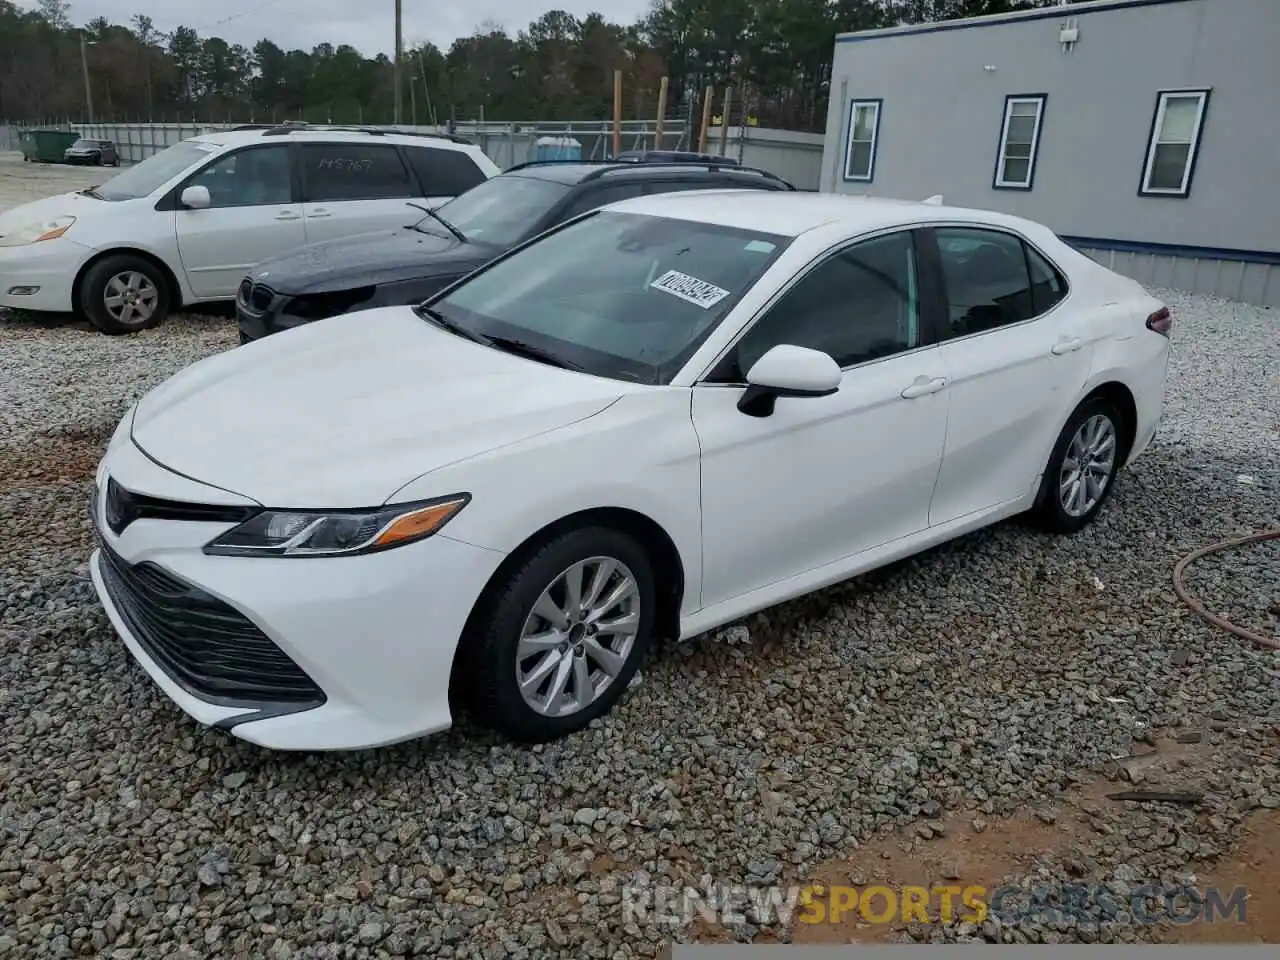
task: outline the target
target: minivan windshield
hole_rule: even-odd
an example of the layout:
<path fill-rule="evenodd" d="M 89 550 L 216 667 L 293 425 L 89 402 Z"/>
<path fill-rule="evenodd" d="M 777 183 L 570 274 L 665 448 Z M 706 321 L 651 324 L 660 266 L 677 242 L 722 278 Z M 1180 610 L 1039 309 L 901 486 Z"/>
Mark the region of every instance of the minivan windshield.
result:
<path fill-rule="evenodd" d="M 653 384 L 668 383 L 703 341 L 791 241 L 783 236 L 680 219 L 600 210 L 547 235 L 456 285 L 442 298 L 424 303 L 421 312 L 480 340 L 491 340 L 501 350 L 504 342 L 529 356 L 535 351 L 551 362 L 601 376 Z"/>
<path fill-rule="evenodd" d="M 470 241 L 511 247 L 524 238 L 569 190 L 567 185 L 547 180 L 513 175 L 502 175 L 483 181 L 440 207 L 437 212 Z M 433 220 L 426 218 L 416 225 L 419 230 L 433 229 Z"/>
<path fill-rule="evenodd" d="M 125 169 L 119 174 L 96 188 L 93 195 L 101 199 L 111 201 L 131 200 L 150 195 L 166 183 L 203 160 L 210 158 L 217 145 L 207 141 L 193 140 L 183 141 L 167 148 Z"/>

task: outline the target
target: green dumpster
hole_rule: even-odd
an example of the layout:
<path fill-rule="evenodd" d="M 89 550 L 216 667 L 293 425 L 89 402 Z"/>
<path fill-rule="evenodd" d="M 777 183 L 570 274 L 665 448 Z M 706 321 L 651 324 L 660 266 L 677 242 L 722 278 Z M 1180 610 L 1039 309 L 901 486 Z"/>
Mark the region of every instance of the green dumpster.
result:
<path fill-rule="evenodd" d="M 45 163 L 58 163 L 63 161 L 65 151 L 79 138 L 78 134 L 72 131 L 45 129 L 23 131 L 20 140 L 24 160 Z"/>

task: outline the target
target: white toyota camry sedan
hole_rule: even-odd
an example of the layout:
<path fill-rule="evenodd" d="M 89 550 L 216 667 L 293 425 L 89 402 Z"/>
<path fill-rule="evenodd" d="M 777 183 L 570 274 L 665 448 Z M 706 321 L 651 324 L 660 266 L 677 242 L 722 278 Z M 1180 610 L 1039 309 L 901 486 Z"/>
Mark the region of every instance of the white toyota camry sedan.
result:
<path fill-rule="evenodd" d="M 1043 226 L 1008 216 L 928 204 L 815 194 L 678 193 L 629 200 L 583 216 L 507 254 L 421 306 L 381 308 L 317 323 L 200 361 L 148 393 L 121 421 L 97 473 L 93 513 L 100 541 L 90 561 L 94 585 L 117 632 L 158 685 L 193 718 L 276 749 L 347 749 L 390 743 L 448 728 L 458 708 L 515 740 L 544 741 L 575 731 L 613 706 L 657 637 L 690 636 L 1024 511 L 1066 534 L 1094 519 L 1118 475 L 1150 442 L 1163 409 L 1170 313 L 1139 286 L 1076 252 Z"/>

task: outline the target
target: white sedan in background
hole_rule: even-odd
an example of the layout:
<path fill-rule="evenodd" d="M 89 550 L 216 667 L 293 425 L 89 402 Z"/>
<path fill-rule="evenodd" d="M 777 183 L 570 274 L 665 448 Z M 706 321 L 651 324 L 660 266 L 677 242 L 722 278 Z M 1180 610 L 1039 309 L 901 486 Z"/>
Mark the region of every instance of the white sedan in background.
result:
<path fill-rule="evenodd" d="M 101 541 L 91 560 L 93 583 L 116 629 L 152 678 L 191 716 L 258 744 L 286 750 L 371 747 L 445 729 L 459 706 L 511 738 L 540 742 L 576 731 L 611 708 L 658 636 L 693 635 L 1028 510 L 1054 531 L 1075 532 L 1097 516 L 1118 472 L 1150 443 L 1162 411 L 1170 318 L 1163 304 L 1030 221 L 928 204 L 816 195 L 700 192 L 632 199 L 584 216 L 511 252 L 417 308 L 391 307 L 324 321 L 198 362 L 152 391 L 124 416 L 98 471 L 94 515 Z"/>

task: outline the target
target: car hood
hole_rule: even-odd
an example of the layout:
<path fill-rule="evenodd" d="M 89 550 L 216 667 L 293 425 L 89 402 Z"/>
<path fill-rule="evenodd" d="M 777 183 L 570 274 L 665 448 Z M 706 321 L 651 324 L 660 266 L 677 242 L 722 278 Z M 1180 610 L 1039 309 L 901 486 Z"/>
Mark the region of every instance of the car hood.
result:
<path fill-rule="evenodd" d="M 261 281 L 278 293 L 289 295 L 321 292 L 428 277 L 461 275 L 496 257 L 502 250 L 488 245 L 461 242 L 452 237 L 401 228 L 395 230 L 342 238 L 308 245 L 256 265 L 251 274 L 252 279 Z"/>
<path fill-rule="evenodd" d="M 439 468 L 601 413 L 622 395 L 642 387 L 556 368 L 468 341 L 430 324 L 406 307 L 386 307 L 320 321 L 201 360 L 158 386 L 139 401 L 132 424 L 133 441 L 153 460 L 176 472 L 273 507 L 312 508 L 365 507 L 382 503 L 409 481 Z"/>
<path fill-rule="evenodd" d="M 108 202 L 72 192 L 49 197 L 12 208 L 0 214 L 0 236 L 11 230 L 69 215 L 78 218 L 99 213 L 109 206 Z"/>

